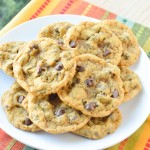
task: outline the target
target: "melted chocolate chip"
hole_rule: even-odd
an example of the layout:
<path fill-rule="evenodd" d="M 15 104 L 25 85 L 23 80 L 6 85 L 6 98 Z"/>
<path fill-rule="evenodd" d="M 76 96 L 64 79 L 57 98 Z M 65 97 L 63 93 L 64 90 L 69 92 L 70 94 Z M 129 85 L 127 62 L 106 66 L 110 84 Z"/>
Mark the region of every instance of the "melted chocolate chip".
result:
<path fill-rule="evenodd" d="M 57 42 L 59 45 L 63 45 L 64 44 L 62 39 L 58 39 L 60 40 L 57 40 Z"/>
<path fill-rule="evenodd" d="M 55 70 L 60 71 L 64 68 L 62 63 L 60 63 L 55 66 Z"/>
<path fill-rule="evenodd" d="M 21 95 L 22 96 L 19 96 L 17 101 L 20 103 L 22 103 L 22 101 L 23 101 L 25 97 Z"/>
<path fill-rule="evenodd" d="M 73 121 L 77 119 L 77 116 L 72 116 L 68 119 L 71 121 Z"/>
<path fill-rule="evenodd" d="M 76 67 L 76 71 L 81 72 L 82 72 L 86 69 L 84 67 L 77 65 Z"/>
<path fill-rule="evenodd" d="M 85 104 L 85 109 L 88 110 L 94 110 L 96 107 L 97 106 L 95 102 L 92 102 Z"/>
<path fill-rule="evenodd" d="M 26 118 L 24 122 L 24 126 L 25 125 L 29 126 L 33 124 L 33 122 L 28 118 Z"/>
<path fill-rule="evenodd" d="M 75 41 L 70 41 L 69 45 L 70 45 L 71 48 L 75 48 L 77 45 Z"/>
<path fill-rule="evenodd" d="M 113 98 L 117 98 L 119 95 L 119 93 L 117 89 L 116 89 L 112 92 Z"/>
<path fill-rule="evenodd" d="M 41 74 L 43 70 L 44 71 L 47 69 L 45 67 L 37 66 L 36 70 L 37 74 Z"/>
<path fill-rule="evenodd" d="M 33 49 L 38 49 L 38 45 L 36 44 L 31 44 L 29 48 L 32 50 Z"/>
<path fill-rule="evenodd" d="M 61 102 L 57 94 L 56 93 L 54 94 L 50 94 L 49 97 L 48 101 L 53 105 L 56 106 L 58 106 Z"/>
<path fill-rule="evenodd" d="M 91 78 L 87 79 L 85 81 L 86 86 L 89 87 L 93 86 L 94 84 L 94 80 Z"/>
<path fill-rule="evenodd" d="M 55 30 L 55 31 L 58 35 L 60 33 L 57 27 Z"/>
<path fill-rule="evenodd" d="M 106 122 L 108 118 L 108 116 L 104 117 L 102 117 L 101 120 L 102 122 Z"/>
<path fill-rule="evenodd" d="M 62 108 L 58 109 L 55 113 L 56 116 L 59 116 L 64 114 L 65 112 L 65 108 Z"/>
<path fill-rule="evenodd" d="M 57 93 L 53 93 L 55 94 L 50 94 L 49 96 L 49 100 L 54 100 L 58 99 L 58 97 Z"/>
<path fill-rule="evenodd" d="M 111 54 L 111 51 L 107 49 L 106 49 L 103 55 L 103 56 L 107 56 Z"/>

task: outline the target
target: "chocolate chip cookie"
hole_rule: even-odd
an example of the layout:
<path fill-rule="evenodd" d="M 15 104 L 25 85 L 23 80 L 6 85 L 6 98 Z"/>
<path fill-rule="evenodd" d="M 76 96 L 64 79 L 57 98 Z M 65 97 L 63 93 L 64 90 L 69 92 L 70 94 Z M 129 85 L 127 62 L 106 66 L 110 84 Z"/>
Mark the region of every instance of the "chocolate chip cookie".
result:
<path fill-rule="evenodd" d="M 117 109 L 108 116 L 100 118 L 94 118 L 92 117 L 88 123 L 86 125 L 79 129 L 73 132 L 73 133 L 92 139 L 98 139 L 102 138 L 108 134 L 113 133 L 119 126 L 121 122 L 122 118 L 120 111 Z"/>
<path fill-rule="evenodd" d="M 11 124 L 17 128 L 27 131 L 35 132 L 36 131 L 40 130 L 40 128 L 33 124 L 34 123 L 30 120 L 28 112 L 22 107 L 22 103 L 25 98 L 27 94 L 27 92 L 23 89 L 21 88 L 17 82 L 16 82 L 11 86 L 10 90 L 5 92 L 2 97 L 1 100 L 2 107 L 3 107 L 8 119 Z"/>
<path fill-rule="evenodd" d="M 64 37 L 65 47 L 66 45 L 67 49 L 74 52 L 76 56 L 80 55 L 81 54 L 89 53 L 97 56 L 113 64 L 117 65 L 119 62 L 121 58 L 122 52 L 122 44 L 121 42 L 115 34 L 108 29 L 107 29 L 103 27 L 98 23 L 87 22 L 83 22 L 78 25 L 74 26 L 69 29 Z"/>
<path fill-rule="evenodd" d="M 68 22 L 56 22 L 58 23 L 54 23 L 44 27 L 45 28 L 42 28 L 38 35 L 39 38 L 44 37 L 49 38 L 53 38 L 51 39 L 57 40 L 58 44 L 62 45 L 64 44 L 63 37 L 66 33 L 69 28 L 73 26 L 74 25 Z"/>
<path fill-rule="evenodd" d="M 57 92 L 60 88 L 66 85 L 69 80 L 71 80 L 74 75 L 75 71 L 76 64 L 74 60 L 73 61 L 71 52 L 67 51 L 63 51 L 59 45 L 53 40 L 48 38 L 40 38 L 30 42 L 24 47 L 24 51 L 20 54 L 18 54 L 15 60 L 13 65 L 14 69 L 14 73 L 18 83 L 27 91 L 36 94 L 48 94 Z"/>
<path fill-rule="evenodd" d="M 68 132 L 69 131 L 73 131 L 78 129 L 82 127 L 89 121 L 90 117 L 88 116 L 83 115 L 81 112 L 68 106 L 62 102 L 59 98 L 57 94 L 52 94 L 43 96 L 39 95 L 38 97 L 31 94 L 28 94 L 26 98 L 28 101 L 28 107 L 29 115 L 32 121 L 42 129 L 47 132 L 55 134 L 60 133 Z"/>
<path fill-rule="evenodd" d="M 134 64 L 137 60 L 139 57 L 140 53 L 140 49 L 137 41 L 136 38 L 131 30 L 132 29 L 130 29 L 125 25 L 115 20 L 104 20 L 106 21 L 102 21 L 102 25 L 105 27 L 106 27 L 116 34 L 121 41 L 122 42 L 123 50 L 123 51 L 120 62 L 119 61 L 119 65 L 124 66 L 130 66 Z"/>
<path fill-rule="evenodd" d="M 2 44 L 0 46 L 0 67 L 4 72 L 13 77 L 14 77 L 13 68 L 13 62 L 16 56 L 20 50 L 22 50 L 26 43 L 24 42 L 10 42 Z"/>
<path fill-rule="evenodd" d="M 58 93 L 62 101 L 63 101 L 72 107 L 77 109 L 79 110 L 86 115 L 89 115 L 93 117 L 103 117 L 108 115 L 119 106 L 122 102 L 124 95 L 124 91 L 122 87 L 123 85 L 122 81 L 120 78 L 120 69 L 116 66 L 109 63 L 107 63 L 102 59 L 90 54 L 84 54 L 77 57 L 76 58 L 77 65 L 76 68 L 76 73 L 72 81 L 69 82 L 67 86 L 61 89 Z"/>
<path fill-rule="evenodd" d="M 138 75 L 128 68 L 124 66 L 122 66 L 121 68 L 120 66 L 121 74 L 121 78 L 123 82 L 123 88 L 125 92 L 124 95 L 124 100 L 123 100 L 124 102 L 130 100 L 134 97 L 139 93 L 141 89 L 141 85 L 140 80 L 138 76 Z"/>

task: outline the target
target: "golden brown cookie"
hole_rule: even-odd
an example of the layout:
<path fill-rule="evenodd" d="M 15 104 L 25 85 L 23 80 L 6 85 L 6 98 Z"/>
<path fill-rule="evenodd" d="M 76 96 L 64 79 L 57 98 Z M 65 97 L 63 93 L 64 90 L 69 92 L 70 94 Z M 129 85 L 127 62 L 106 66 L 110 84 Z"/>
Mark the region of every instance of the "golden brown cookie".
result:
<path fill-rule="evenodd" d="M 103 27 L 98 23 L 88 22 L 83 22 L 78 25 L 74 26 L 69 29 L 64 37 L 65 46 L 68 48 L 66 49 L 74 52 L 76 56 L 87 53 L 95 55 L 113 64 L 117 65 L 119 62 L 121 58 L 122 52 L 122 44 L 121 42 L 115 34 L 108 29 Z"/>
<path fill-rule="evenodd" d="M 72 58 L 71 52 L 67 51 L 63 51 L 59 45 L 53 40 L 48 38 L 39 38 L 41 39 L 37 39 L 30 42 L 24 47 L 24 51 L 20 54 L 18 54 L 15 60 L 13 65 L 14 69 L 14 74 L 16 78 L 18 83 L 27 91 L 36 94 L 48 94 L 57 92 L 60 88 L 66 85 L 69 80 L 71 80 L 74 75 L 75 71 L 76 64 L 74 60 Z"/>
<path fill-rule="evenodd" d="M 66 33 L 69 28 L 73 26 L 74 25 L 68 22 L 56 22 L 58 23 L 54 23 L 44 27 L 45 28 L 42 28 L 38 34 L 38 38 L 46 37 L 47 38 L 51 38 L 57 41 L 58 43 L 58 44 L 62 45 L 64 44 L 63 37 Z"/>
<path fill-rule="evenodd" d="M 134 64 L 137 60 L 139 57 L 140 53 L 140 49 L 137 41 L 136 38 L 130 28 L 129 28 L 125 25 L 115 20 L 104 20 L 106 21 L 102 21 L 101 24 L 105 27 L 106 27 L 116 34 L 122 43 L 123 49 L 123 51 L 120 62 L 119 61 L 119 65 L 124 66 L 130 66 Z"/>
<path fill-rule="evenodd" d="M 28 107 L 29 115 L 32 121 L 42 129 L 47 132 L 55 134 L 67 132 L 76 130 L 82 127 L 89 121 L 90 117 L 88 116 L 83 115 L 81 112 L 68 106 L 62 102 L 59 98 L 57 94 L 52 94 L 43 96 L 39 95 L 38 97 L 31 94 L 27 94 L 29 95 L 25 98 L 28 100 Z"/>
<path fill-rule="evenodd" d="M 4 72 L 13 77 L 14 77 L 13 68 L 13 62 L 16 56 L 19 52 L 19 51 L 23 49 L 23 47 L 27 44 L 24 42 L 6 42 L 8 43 L 1 44 L 0 47 L 0 67 Z"/>
<path fill-rule="evenodd" d="M 62 101 L 70 106 L 79 110 L 86 115 L 89 115 L 93 117 L 103 117 L 108 115 L 113 111 L 121 104 L 124 97 L 124 91 L 122 87 L 123 85 L 122 81 L 120 77 L 120 69 L 116 66 L 109 63 L 107 63 L 102 59 L 90 54 L 84 54 L 77 57 L 76 58 L 77 65 L 76 69 L 76 73 L 73 79 L 69 82 L 67 86 L 61 89 L 58 93 Z"/>
<path fill-rule="evenodd" d="M 140 91 L 142 87 L 141 86 L 140 80 L 138 76 L 138 75 L 128 68 L 124 66 L 122 66 L 120 67 L 121 73 L 121 78 L 123 82 L 123 88 L 125 92 L 124 95 L 124 101 L 123 99 L 124 103 L 126 101 L 132 100 L 131 99 L 137 95 Z"/>
<path fill-rule="evenodd" d="M 28 112 L 22 107 L 22 103 L 25 98 L 27 94 L 27 92 L 23 89 L 21 88 L 17 82 L 16 82 L 11 86 L 10 90 L 5 92 L 2 97 L 1 100 L 2 107 L 4 108 L 5 112 L 10 123 L 17 128 L 27 131 L 35 132 L 36 131 L 40 130 L 40 128 L 38 127 L 30 120 Z"/>
<path fill-rule="evenodd" d="M 108 134 L 112 133 L 118 128 L 120 124 L 122 119 L 121 112 L 117 109 L 108 116 L 100 118 L 93 118 L 93 116 L 90 120 L 86 125 L 79 129 L 73 132 L 73 133 L 92 139 L 98 139 L 102 138 Z"/>

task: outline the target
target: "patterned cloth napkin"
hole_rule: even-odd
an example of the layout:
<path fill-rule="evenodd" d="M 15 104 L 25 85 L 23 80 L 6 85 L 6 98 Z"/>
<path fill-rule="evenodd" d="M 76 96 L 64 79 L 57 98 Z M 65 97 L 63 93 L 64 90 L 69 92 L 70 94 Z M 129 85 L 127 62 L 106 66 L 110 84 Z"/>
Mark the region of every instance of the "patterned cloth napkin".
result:
<path fill-rule="evenodd" d="M 150 28 L 145 27 L 137 23 L 133 22 L 129 20 L 116 15 L 108 11 L 93 5 L 81 0 L 33 0 L 23 9 L 22 9 L 16 17 L 0 31 L 0 36 L 1 36 L 8 31 L 14 27 L 26 21 L 39 17 L 54 14 L 72 14 L 83 15 L 103 20 L 104 19 L 115 19 L 122 22 L 123 23 L 130 27 L 136 36 L 140 45 L 144 49 L 148 56 L 149 58 L 150 56 Z M 150 150 L 150 116 L 149 116 L 142 126 L 132 135 L 131 136 L 120 143 L 112 147 L 107 149 L 108 150 Z M 0 128 L 0 150 L 35 150 L 32 148 L 28 147 L 12 138 L 8 135 L 2 130 Z"/>

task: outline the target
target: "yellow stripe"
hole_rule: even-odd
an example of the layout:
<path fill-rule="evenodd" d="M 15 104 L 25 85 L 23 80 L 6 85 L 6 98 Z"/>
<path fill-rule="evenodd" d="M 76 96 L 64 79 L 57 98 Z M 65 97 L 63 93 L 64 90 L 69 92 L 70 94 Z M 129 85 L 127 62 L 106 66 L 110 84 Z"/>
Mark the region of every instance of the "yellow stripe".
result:
<path fill-rule="evenodd" d="M 147 142 L 148 138 L 150 138 L 150 117 L 149 117 L 144 124 L 145 124 L 145 126 L 142 132 L 141 131 L 141 135 L 137 141 L 135 145 L 135 146 L 134 150 L 140 150 L 144 149 L 145 146 Z"/>
<path fill-rule="evenodd" d="M 11 149 L 13 146 L 17 141 L 14 139 L 12 139 L 12 140 L 7 146 L 5 149 L 6 150 L 11 150 Z"/>
<path fill-rule="evenodd" d="M 85 16 L 88 12 L 92 6 L 93 5 L 89 4 L 88 5 L 81 15 Z"/>
<path fill-rule="evenodd" d="M 144 28 L 142 25 L 136 35 L 137 39 L 139 39 L 143 32 L 145 28 Z"/>
<path fill-rule="evenodd" d="M 150 37 L 149 37 L 143 47 L 143 48 L 145 51 L 146 52 L 150 52 Z"/>
<path fill-rule="evenodd" d="M 18 25 L 24 22 L 29 20 L 31 16 L 31 14 L 35 14 L 34 13 L 41 5 L 44 1 L 45 0 L 38 0 L 38 2 L 37 4 L 37 0 L 32 0 L 25 6 L 27 7 L 25 7 L 19 12 L 17 16 L 13 18 L 13 20 L 4 27 L 0 32 L 0 36 L 1 36 L 8 31 Z"/>
<path fill-rule="evenodd" d="M 39 17 L 49 15 L 56 7 L 60 2 L 62 0 L 51 0 L 51 1 L 42 12 L 39 16 Z"/>
<path fill-rule="evenodd" d="M 102 18 L 99 18 L 102 20 L 107 19 L 110 13 L 111 12 L 106 11 L 104 15 L 103 14 Z"/>

